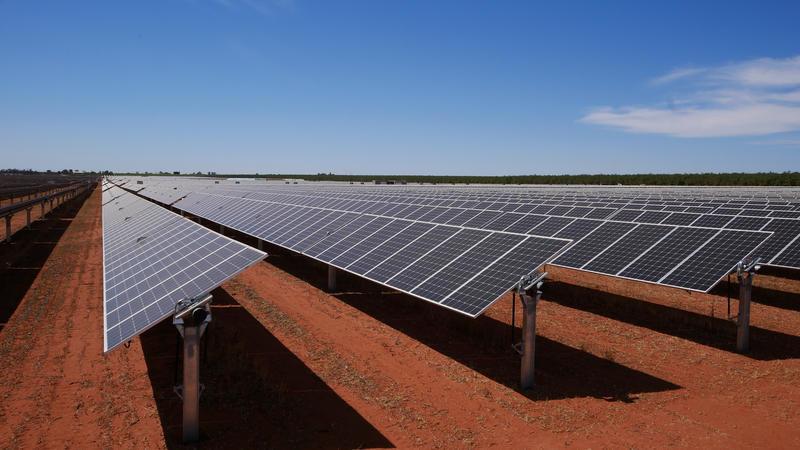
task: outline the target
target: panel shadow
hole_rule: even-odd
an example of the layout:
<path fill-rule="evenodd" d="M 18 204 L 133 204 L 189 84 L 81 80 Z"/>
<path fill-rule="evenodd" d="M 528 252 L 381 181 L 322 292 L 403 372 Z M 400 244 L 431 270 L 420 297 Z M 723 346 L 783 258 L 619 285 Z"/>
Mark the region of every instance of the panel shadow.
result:
<path fill-rule="evenodd" d="M 485 376 L 514 390 L 519 390 L 520 357 L 510 348 L 510 325 L 486 315 L 473 319 L 401 293 L 394 292 L 361 278 L 340 272 L 338 283 L 341 291 L 333 295 L 343 302 Z M 523 394 L 534 400 L 585 397 L 593 397 L 613 401 L 632 402 L 636 393 L 657 392 L 679 389 L 677 385 L 612 361 L 537 335 L 536 342 L 536 389 Z M 286 251 L 273 248 L 267 262 L 322 289 L 327 281 L 323 264 L 309 262 L 307 258 L 291 255 Z"/>
<path fill-rule="evenodd" d="M 0 242 L 0 305 L 0 332 L 14 313 L 36 278 L 58 242 L 91 193 L 86 192 L 63 203 L 47 214 L 45 218 L 31 222 L 30 229 L 22 228 L 12 235 L 12 243 Z"/>
<path fill-rule="evenodd" d="M 800 293 L 796 292 L 784 291 L 779 290 L 773 287 L 754 285 L 752 288 L 752 293 L 751 302 L 793 311 L 800 311 Z M 738 299 L 739 295 L 739 285 L 735 275 L 733 275 L 729 284 L 727 278 L 720 282 L 710 293 L 714 295 L 725 297 L 729 296 L 733 299 Z M 785 278 L 784 283 L 796 282 L 798 281 L 782 276 L 780 278 Z M 770 272 L 763 270 L 759 274 L 766 274 Z M 784 276 L 789 271 L 784 271 L 779 274 Z M 759 277 L 758 273 L 755 278 L 757 284 Z"/>
<path fill-rule="evenodd" d="M 214 289 L 213 319 L 204 338 L 200 380 L 207 387 L 201 398 L 201 446 L 209 448 L 390 448 L 393 444 L 340 397 L 247 311 L 222 289 Z M 176 357 L 179 347 L 178 333 L 168 319 L 140 336 L 160 418 L 169 448 L 181 448 L 181 402 L 173 391 L 173 386 L 180 377 L 179 361 Z"/>
<path fill-rule="evenodd" d="M 615 294 L 560 282 L 551 282 L 546 285 L 544 298 L 562 305 L 650 329 L 657 332 L 671 335 L 700 344 L 726 351 L 735 352 L 736 334 L 736 323 L 724 318 L 714 317 Z M 766 329 L 750 325 L 750 351 L 746 356 L 760 360 L 770 360 L 791 359 L 800 357 L 800 337 Z"/>

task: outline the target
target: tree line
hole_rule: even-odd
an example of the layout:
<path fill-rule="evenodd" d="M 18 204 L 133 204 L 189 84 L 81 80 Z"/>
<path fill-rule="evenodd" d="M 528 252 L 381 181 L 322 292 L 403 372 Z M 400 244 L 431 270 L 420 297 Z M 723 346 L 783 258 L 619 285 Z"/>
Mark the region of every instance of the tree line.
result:
<path fill-rule="evenodd" d="M 595 174 L 560 175 L 519 175 L 497 176 L 449 176 L 427 175 L 342 175 L 330 173 L 306 174 L 243 174 L 217 175 L 226 177 L 269 178 L 277 179 L 292 178 L 313 181 L 368 182 L 397 182 L 443 184 L 508 184 L 617 185 L 696 186 L 800 186 L 800 172 L 763 172 L 761 173 L 685 173 L 663 174 Z"/>

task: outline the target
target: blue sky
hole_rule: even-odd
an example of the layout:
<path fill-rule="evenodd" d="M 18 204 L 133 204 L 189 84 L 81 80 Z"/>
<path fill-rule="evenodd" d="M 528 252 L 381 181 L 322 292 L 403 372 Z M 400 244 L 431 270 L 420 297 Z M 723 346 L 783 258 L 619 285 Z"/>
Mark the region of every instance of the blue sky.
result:
<path fill-rule="evenodd" d="M 800 2 L 603 2 L 463 1 L 205 0 L 64 1 L 0 0 L 0 146 L 5 166 L 36 169 L 57 168 L 285 173 L 524 174 L 800 170 Z"/>

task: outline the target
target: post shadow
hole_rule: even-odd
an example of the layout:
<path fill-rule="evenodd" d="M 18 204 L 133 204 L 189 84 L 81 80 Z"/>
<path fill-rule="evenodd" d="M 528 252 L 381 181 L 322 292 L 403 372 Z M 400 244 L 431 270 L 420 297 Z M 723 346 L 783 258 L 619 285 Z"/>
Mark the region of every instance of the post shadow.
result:
<path fill-rule="evenodd" d="M 222 288 L 213 291 L 212 321 L 203 340 L 200 374 L 201 382 L 205 387 L 200 403 L 201 446 L 240 448 L 391 448 L 393 444 L 335 392 Z M 181 402 L 172 389 L 181 371 L 177 354 L 180 343 L 177 339 L 177 332 L 169 319 L 142 334 L 141 342 L 162 426 L 169 448 L 181 448 Z"/>
<path fill-rule="evenodd" d="M 0 309 L 0 332 L 14 313 L 36 278 L 58 242 L 90 194 L 86 192 L 60 205 L 50 212 L 43 218 L 31 222 L 30 228 L 23 228 L 14 233 L 11 243 L 0 243 Z"/>

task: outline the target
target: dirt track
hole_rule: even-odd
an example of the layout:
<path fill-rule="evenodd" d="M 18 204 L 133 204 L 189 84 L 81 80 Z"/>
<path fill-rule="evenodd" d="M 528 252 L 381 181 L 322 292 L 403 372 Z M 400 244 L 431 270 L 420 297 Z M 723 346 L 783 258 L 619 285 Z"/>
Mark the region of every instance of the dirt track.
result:
<path fill-rule="evenodd" d="M 732 323 L 726 319 L 725 298 L 624 283 L 606 284 L 610 280 L 551 269 L 555 278 L 539 308 L 537 346 L 537 390 L 524 394 L 517 391 L 518 359 L 509 348 L 510 297 L 501 301 L 478 320 L 467 319 L 402 295 L 378 292 L 374 285 L 347 277 L 340 279 L 341 291 L 332 296 L 322 290 L 324 270 L 299 257 L 273 252 L 268 263 L 261 263 L 215 291 L 214 315 L 201 375 L 206 386 L 202 406 L 203 447 L 343 448 L 360 447 L 626 447 L 783 448 L 800 446 L 800 345 L 800 316 L 797 283 L 764 278 L 754 294 L 770 300 L 753 305 L 753 353 L 746 357 L 732 352 Z M 0 415 L 0 447 L 159 447 L 179 445 L 180 404 L 172 390 L 175 371 L 176 335 L 168 322 L 152 329 L 130 346 L 102 356 L 102 327 L 99 198 L 97 190 L 70 225 L 0 337 Z"/>

